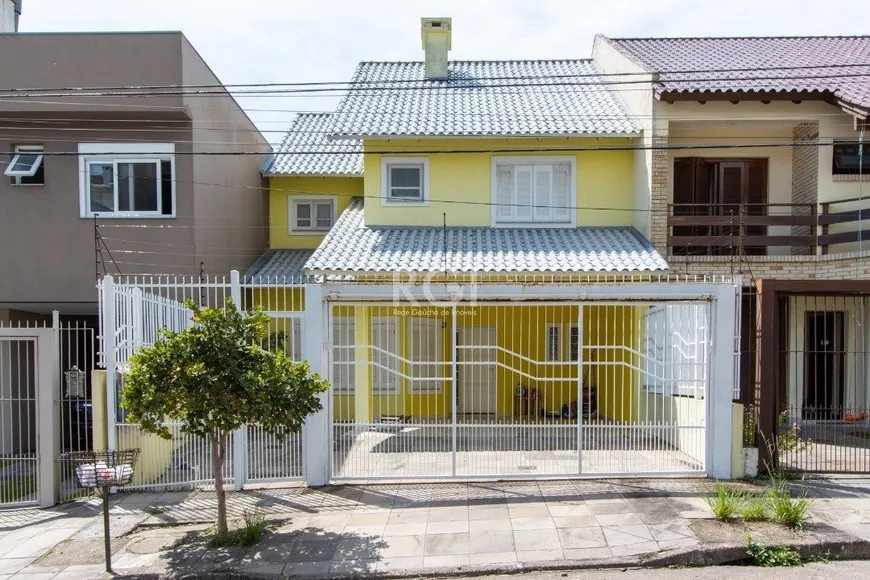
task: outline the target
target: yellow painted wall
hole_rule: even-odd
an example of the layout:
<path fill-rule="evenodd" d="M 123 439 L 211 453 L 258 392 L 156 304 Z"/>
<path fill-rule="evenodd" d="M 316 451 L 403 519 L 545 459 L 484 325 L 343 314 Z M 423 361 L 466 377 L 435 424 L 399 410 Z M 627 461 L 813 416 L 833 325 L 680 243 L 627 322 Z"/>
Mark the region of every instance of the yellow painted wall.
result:
<path fill-rule="evenodd" d="M 541 407 L 550 412 L 560 413 L 563 404 L 578 400 L 577 365 L 567 362 L 569 327 L 577 322 L 578 306 L 479 306 L 459 308 L 457 318 L 458 327 L 495 326 L 497 346 L 501 347 L 496 360 L 496 414 L 507 415 L 513 414 L 515 389 L 519 383 L 538 391 Z M 637 419 L 637 392 L 639 385 L 636 372 L 622 363 L 633 364 L 626 349 L 595 349 L 596 355 L 588 347 L 584 352 L 585 362 L 598 361 L 600 365 L 586 364 L 584 384 L 597 386 L 599 411 L 604 418 L 616 421 L 632 421 Z M 399 392 L 395 395 L 376 395 L 371 397 L 367 418 L 356 417 L 355 396 L 337 394 L 333 401 L 333 416 L 336 421 L 377 421 L 381 415 L 410 415 L 414 421 L 447 416 L 451 411 L 451 381 L 445 381 L 441 394 L 411 394 L 408 380 L 399 378 Z M 632 321 L 638 308 L 618 306 L 586 306 L 584 310 L 583 343 L 588 346 L 617 345 L 635 348 L 637 338 Z M 410 360 L 409 321 L 416 317 L 432 318 L 443 321 L 444 376 L 451 376 L 450 354 L 452 330 L 452 318 L 449 308 L 376 306 L 369 307 L 366 319 L 370 325 L 372 317 L 391 316 L 396 317 L 398 329 L 398 354 Z M 565 364 L 545 365 L 547 357 L 547 327 L 558 323 L 562 328 Z M 365 368 L 369 363 L 363 349 L 359 349 L 356 361 L 358 368 Z M 366 390 L 366 385 L 359 385 L 361 375 L 371 385 L 371 368 L 358 377 L 357 391 Z M 354 307 L 342 307 L 334 313 L 339 316 L 353 316 Z M 399 363 L 399 373 L 411 375 L 406 363 Z"/>
<path fill-rule="evenodd" d="M 595 139 L 559 138 L 555 139 L 482 139 L 366 140 L 364 165 L 366 206 L 365 217 L 367 225 L 388 225 L 441 226 L 446 212 L 448 226 L 491 226 L 492 194 L 491 183 L 493 155 L 508 156 L 540 155 L 545 156 L 573 156 L 576 160 L 577 208 L 617 208 L 632 209 L 634 201 L 633 181 L 634 151 L 564 151 L 568 148 L 618 146 L 631 146 L 635 141 L 630 139 Z M 420 156 L 429 158 L 429 206 L 383 207 L 378 200 L 381 196 L 381 160 L 383 156 Z M 577 226 L 632 226 L 633 212 L 577 209 Z M 414 153 L 414 151 L 464 151 L 481 149 L 500 150 L 511 149 L 517 153 Z M 449 201 L 478 202 L 482 205 L 437 202 Z M 545 149 L 536 153 L 526 153 L 530 150 Z"/>
<path fill-rule="evenodd" d="M 134 477 L 131 485 L 147 485 L 159 478 L 171 464 L 172 451 L 182 444 L 178 441 L 165 440 L 155 435 L 144 433 L 136 425 L 126 425 L 118 428 L 117 449 L 140 449 L 140 454 L 134 467 Z M 106 404 L 107 372 L 96 370 L 92 372 L 93 428 L 94 449 L 100 451 L 108 448 L 108 417 Z"/>
<path fill-rule="evenodd" d="M 342 213 L 352 198 L 363 194 L 363 179 L 359 177 L 274 177 L 269 180 L 270 249 L 315 249 L 323 239 L 323 235 L 298 235 L 289 233 L 289 200 L 291 196 L 302 197 L 314 197 L 322 195 L 337 195 L 337 216 Z"/>

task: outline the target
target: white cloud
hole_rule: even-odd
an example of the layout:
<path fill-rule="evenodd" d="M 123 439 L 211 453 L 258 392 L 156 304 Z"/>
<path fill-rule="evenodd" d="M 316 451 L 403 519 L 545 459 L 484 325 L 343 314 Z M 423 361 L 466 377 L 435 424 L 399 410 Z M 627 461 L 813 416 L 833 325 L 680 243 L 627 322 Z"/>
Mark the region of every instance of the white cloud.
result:
<path fill-rule="evenodd" d="M 801 0 L 704 2 L 624 0 L 437 0 L 194 0 L 30 0 L 24 3 L 21 31 L 182 30 L 224 83 L 280 82 L 348 80 L 359 60 L 417 60 L 421 58 L 419 23 L 420 16 L 452 16 L 454 29 L 452 59 L 554 58 L 589 57 L 595 32 L 611 36 L 680 36 L 806 34 L 860 34 L 865 32 L 865 19 L 843 17 L 866 12 L 864 0 L 837 0 L 837 9 L 820 10 L 818 1 Z M 264 130 L 280 130 L 292 119 L 292 110 L 319 110 L 333 108 L 336 99 L 285 96 L 278 98 L 246 98 L 241 103 L 251 110 L 252 119 Z M 278 133 L 268 133 L 269 140 L 277 140 Z"/>

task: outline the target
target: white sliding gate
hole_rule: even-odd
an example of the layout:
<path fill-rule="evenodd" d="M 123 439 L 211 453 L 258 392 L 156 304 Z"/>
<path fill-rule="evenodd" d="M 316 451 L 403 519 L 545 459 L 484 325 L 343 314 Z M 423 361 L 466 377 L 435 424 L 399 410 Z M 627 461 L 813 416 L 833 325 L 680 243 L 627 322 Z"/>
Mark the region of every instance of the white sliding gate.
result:
<path fill-rule="evenodd" d="M 569 300 L 479 300 L 473 303 L 449 302 L 413 303 L 377 301 L 376 292 L 361 286 L 354 292 L 323 290 L 335 299 L 327 303 L 329 338 L 325 364 L 332 382 L 328 416 L 331 423 L 330 478 L 345 481 L 680 475 L 730 475 L 731 398 L 734 380 L 734 312 L 737 294 L 732 283 L 700 289 L 690 284 L 659 288 L 660 297 L 632 296 L 627 284 L 611 298 L 593 297 Z M 713 422 L 720 440 L 712 449 Z M 722 419 L 712 421 L 714 404 Z M 366 300 L 350 300 L 357 294 Z"/>
<path fill-rule="evenodd" d="M 143 433 L 137 424 L 127 422 L 120 401 L 120 393 L 129 359 L 137 348 L 154 344 L 162 329 L 179 332 L 191 326 L 192 311 L 184 302 L 190 300 L 204 306 L 221 307 L 231 299 L 238 308 L 246 310 L 258 305 L 273 318 L 263 348 L 285 350 L 296 360 L 300 360 L 302 333 L 302 286 L 299 281 L 285 280 L 271 284 L 243 284 L 235 271 L 230 279 L 217 278 L 199 279 L 168 277 L 136 277 L 117 282 L 109 275 L 100 283 L 101 343 L 101 362 L 113 377 L 107 389 L 107 407 L 117 411 L 109 414 L 108 446 L 113 449 L 141 448 L 140 469 L 130 489 L 161 489 L 184 488 L 214 484 L 211 445 L 208 440 L 182 432 L 180 424 L 169 424 L 172 440 L 168 441 Z M 297 483 L 303 480 L 302 446 L 300 434 L 290 434 L 283 440 L 266 432 L 258 425 L 251 424 L 231 434 L 223 477 L 225 482 L 240 490 L 247 485 L 270 483 Z"/>

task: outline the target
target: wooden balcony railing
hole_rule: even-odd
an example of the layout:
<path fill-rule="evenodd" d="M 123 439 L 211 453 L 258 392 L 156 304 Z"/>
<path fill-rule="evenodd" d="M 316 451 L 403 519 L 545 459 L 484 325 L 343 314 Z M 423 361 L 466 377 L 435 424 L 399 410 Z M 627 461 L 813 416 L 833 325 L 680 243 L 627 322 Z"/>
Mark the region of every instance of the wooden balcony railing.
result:
<path fill-rule="evenodd" d="M 668 247 L 670 255 L 730 255 L 742 253 L 749 255 L 790 254 L 812 255 L 829 253 L 832 245 L 854 243 L 870 238 L 870 231 L 862 231 L 860 221 L 870 219 L 870 198 L 855 198 L 815 204 L 734 204 L 722 205 L 700 204 L 670 204 L 668 216 Z M 790 248 L 787 252 L 770 250 L 773 248 Z"/>

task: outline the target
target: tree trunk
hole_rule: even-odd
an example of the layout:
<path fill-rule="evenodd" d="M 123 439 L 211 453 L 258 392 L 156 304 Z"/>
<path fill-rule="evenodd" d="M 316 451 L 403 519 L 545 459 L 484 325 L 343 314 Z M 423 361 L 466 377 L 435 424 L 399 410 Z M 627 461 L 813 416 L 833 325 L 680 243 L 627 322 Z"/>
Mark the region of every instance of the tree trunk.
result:
<path fill-rule="evenodd" d="M 217 499 L 217 531 L 218 535 L 225 535 L 228 531 L 226 499 L 226 493 L 224 489 L 223 473 L 226 454 L 226 438 L 222 432 L 214 431 L 211 435 L 212 457 L 215 488 Z"/>

